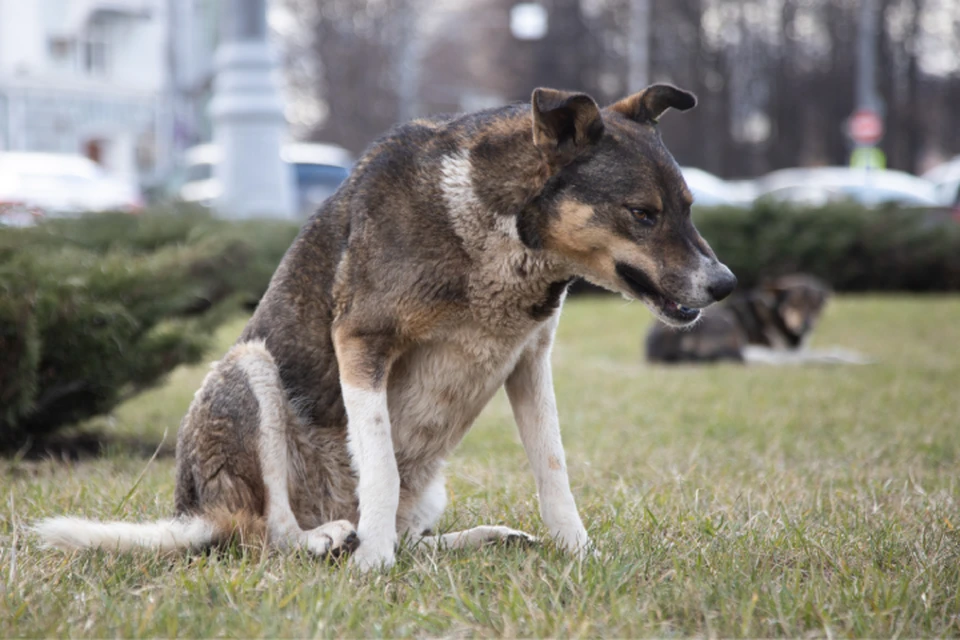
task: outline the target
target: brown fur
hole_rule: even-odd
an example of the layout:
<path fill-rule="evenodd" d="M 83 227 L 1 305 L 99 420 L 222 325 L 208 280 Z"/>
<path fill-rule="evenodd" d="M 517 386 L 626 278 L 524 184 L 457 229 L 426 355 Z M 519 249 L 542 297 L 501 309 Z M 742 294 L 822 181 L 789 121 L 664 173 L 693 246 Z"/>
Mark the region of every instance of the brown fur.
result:
<path fill-rule="evenodd" d="M 219 537 L 212 542 L 219 547 L 234 542 L 242 546 L 251 547 L 261 547 L 267 540 L 265 520 L 262 515 L 257 514 L 245 509 L 235 511 L 222 507 L 206 510 L 205 516 L 214 526 L 214 530 L 219 533 Z"/>
<path fill-rule="evenodd" d="M 707 247 L 688 221 L 689 191 L 651 123 L 633 121 L 616 109 L 603 115 L 586 96 L 541 91 L 533 99 L 557 110 L 542 118 L 517 105 L 464 118 L 415 121 L 373 144 L 342 189 L 305 226 L 285 258 L 263 300 L 237 344 L 263 339 L 278 366 L 290 402 L 289 435 L 297 474 L 290 482 L 293 509 L 304 529 L 328 519 L 356 519 L 354 480 L 343 445 L 346 422 L 339 381 L 376 390 L 389 378 L 405 386 L 390 389 L 391 419 L 395 423 L 414 409 L 410 386 L 421 380 L 421 358 L 435 348 L 454 349 L 482 375 L 506 376 L 514 356 L 488 355 L 482 345 L 494 335 L 510 344 L 505 353 L 518 353 L 530 335 L 555 312 L 569 278 L 578 274 L 620 290 L 615 262 L 629 260 L 645 269 L 652 281 L 669 281 L 668 271 L 691 271 L 689 260 Z M 228 379 L 228 364 L 220 364 L 204 386 L 181 429 L 178 511 L 209 504 L 262 511 L 264 503 L 255 462 L 244 457 L 221 422 L 239 436 L 250 429 L 249 411 L 231 418 L 215 407 L 250 404 L 249 391 Z M 465 391 L 455 380 L 435 386 L 436 398 L 453 424 L 418 424 L 415 442 L 396 444 L 401 480 L 401 505 L 413 504 L 498 385 L 482 389 L 465 413 L 456 408 Z M 469 154 L 473 193 L 489 217 L 469 211 L 470 237 L 461 238 L 436 179 L 445 158 L 460 151 Z M 675 230 L 665 228 L 661 239 L 641 244 L 621 206 L 625 200 L 637 201 L 665 216 L 682 215 Z M 567 194 L 555 177 L 592 145 L 600 165 L 583 167 L 583 195 Z M 537 237 L 517 247 L 492 232 L 500 217 L 521 228 L 528 223 Z M 627 146 L 636 149 L 636 163 L 621 166 Z M 666 109 L 662 101 L 649 113 Z"/>
<path fill-rule="evenodd" d="M 535 91 L 531 105 L 514 105 L 468 115 L 416 120 L 375 141 L 343 185 L 304 226 L 278 268 L 265 295 L 234 348 L 212 369 L 183 421 L 178 438 L 176 509 L 178 516 L 244 512 L 266 517 L 272 535 L 288 535 L 293 517 L 300 533 L 339 519 L 357 523 L 360 512 L 350 430 L 362 429 L 378 444 L 388 426 L 399 478 L 398 532 L 418 534 L 433 525 L 445 500 L 441 467 L 496 390 L 505 384 L 525 436 L 550 452 L 528 449 L 540 482 L 563 477 L 553 494 L 569 493 L 547 368 L 558 312 L 570 281 L 577 275 L 647 303 L 657 314 L 687 323 L 692 311 L 728 294 L 736 279 L 718 261 L 690 222 L 690 195 L 676 164 L 663 145 L 654 120 L 668 107 L 688 109 L 696 102 L 691 95 L 671 87 L 656 86 L 602 111 L 588 95 L 541 89 Z M 570 498 L 544 517 L 562 523 L 564 544 L 581 550 L 587 536 Z M 367 416 L 364 423 L 347 425 L 343 388 L 351 388 L 352 410 Z M 489 526 L 453 543 L 518 533 Z M 637 218 L 637 206 L 650 211 L 646 219 Z M 286 491 L 288 498 L 278 501 L 270 493 Z M 275 475 L 285 465 L 285 486 Z M 389 416 L 378 409 L 384 397 Z"/>

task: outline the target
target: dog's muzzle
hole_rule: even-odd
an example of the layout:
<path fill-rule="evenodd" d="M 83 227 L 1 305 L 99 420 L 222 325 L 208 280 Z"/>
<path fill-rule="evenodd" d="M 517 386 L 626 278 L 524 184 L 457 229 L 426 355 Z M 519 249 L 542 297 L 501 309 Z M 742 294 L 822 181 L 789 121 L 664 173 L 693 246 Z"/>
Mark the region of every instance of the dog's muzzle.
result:
<path fill-rule="evenodd" d="M 642 271 L 625 263 L 617 263 L 616 272 L 619 278 L 626 284 L 636 297 L 647 303 L 662 320 L 677 326 L 684 326 L 695 322 L 700 316 L 700 309 L 686 306 L 662 293 Z"/>

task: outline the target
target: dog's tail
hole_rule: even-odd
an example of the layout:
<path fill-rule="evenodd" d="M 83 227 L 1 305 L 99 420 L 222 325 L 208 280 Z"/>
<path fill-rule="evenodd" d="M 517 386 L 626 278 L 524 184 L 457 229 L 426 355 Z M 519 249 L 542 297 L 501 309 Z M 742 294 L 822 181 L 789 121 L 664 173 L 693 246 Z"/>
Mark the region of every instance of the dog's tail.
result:
<path fill-rule="evenodd" d="M 72 517 L 57 517 L 41 520 L 31 528 L 41 538 L 45 546 L 59 548 L 64 550 L 99 549 L 124 552 L 139 549 L 155 550 L 164 553 L 185 550 L 198 550 L 224 543 L 239 533 L 242 539 L 249 533 L 261 533 L 260 519 L 242 514 L 211 513 L 202 515 L 182 516 L 170 519 L 144 523 L 102 522 Z"/>

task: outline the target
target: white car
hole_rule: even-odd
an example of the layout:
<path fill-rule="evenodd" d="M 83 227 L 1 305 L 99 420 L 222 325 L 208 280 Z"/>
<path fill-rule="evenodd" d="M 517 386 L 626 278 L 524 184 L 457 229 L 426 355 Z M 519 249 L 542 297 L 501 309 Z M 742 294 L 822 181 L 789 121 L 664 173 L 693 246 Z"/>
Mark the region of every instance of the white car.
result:
<path fill-rule="evenodd" d="M 692 167 L 680 167 L 683 177 L 694 197 L 694 205 L 707 207 L 716 206 L 747 206 L 754 200 L 754 188 L 751 182 L 745 180 L 731 181 L 725 180 L 715 175 L 700 169 Z"/>
<path fill-rule="evenodd" d="M 332 194 L 348 175 L 354 159 L 348 150 L 335 145 L 314 143 L 289 143 L 281 148 L 281 159 L 289 164 L 294 172 L 298 211 L 303 213 L 310 212 Z M 181 200 L 207 206 L 221 194 L 222 187 L 214 176 L 214 165 L 220 161 L 221 155 L 219 147 L 213 144 L 201 144 L 185 151 L 182 181 L 177 194 Z"/>
<path fill-rule="evenodd" d="M 143 205 L 138 188 L 110 177 L 92 160 L 80 155 L 26 152 L 1 152 L 0 157 L 0 225 L 13 226 L 27 226 L 42 218 L 70 216 L 88 212 L 118 211 L 137 212 Z"/>
<path fill-rule="evenodd" d="M 930 181 L 900 171 L 841 167 L 816 167 L 778 170 L 757 179 L 757 197 L 809 206 L 821 206 L 830 202 L 851 200 L 868 207 L 875 207 L 887 203 L 921 207 L 938 205 L 935 188 Z"/>
<path fill-rule="evenodd" d="M 934 183 L 938 200 L 943 206 L 960 208 L 960 155 L 937 166 L 925 173 L 922 177 Z"/>

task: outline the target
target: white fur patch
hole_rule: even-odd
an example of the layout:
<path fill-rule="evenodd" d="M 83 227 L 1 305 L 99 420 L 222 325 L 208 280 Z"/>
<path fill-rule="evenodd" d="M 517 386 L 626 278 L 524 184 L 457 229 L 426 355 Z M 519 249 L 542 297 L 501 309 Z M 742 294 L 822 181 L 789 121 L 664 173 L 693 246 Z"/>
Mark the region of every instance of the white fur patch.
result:
<path fill-rule="evenodd" d="M 360 546 L 351 558 L 351 563 L 363 570 L 392 565 L 397 541 L 396 521 L 399 502 L 400 480 L 393 446 L 386 390 L 374 391 L 353 386 L 341 379 L 342 394 L 348 418 L 348 444 L 353 465 L 358 475 L 357 493 L 360 513 L 358 532 Z"/>
<path fill-rule="evenodd" d="M 505 236 L 510 239 L 519 242 L 519 237 L 515 217 L 487 210 L 478 199 L 473 187 L 472 165 L 467 149 L 444 157 L 441 164 L 441 186 L 455 231 L 468 247 L 488 238 L 491 231 L 496 231 L 501 238 Z"/>
<path fill-rule="evenodd" d="M 140 548 L 169 552 L 182 549 L 201 549 L 214 539 L 215 529 L 211 523 L 199 517 L 170 519 L 146 523 L 100 522 L 71 517 L 57 517 L 42 520 L 33 526 L 33 531 L 41 537 L 45 545 L 71 551 L 86 548 L 96 548 L 113 551 L 127 551 Z"/>
<path fill-rule="evenodd" d="M 416 505 L 403 515 L 404 526 L 400 532 L 401 536 L 409 536 L 413 538 L 419 538 L 425 531 L 433 529 L 447 505 L 447 494 L 445 486 L 445 479 L 442 473 L 438 473 L 433 480 L 421 494 Z"/>
<path fill-rule="evenodd" d="M 441 162 L 441 186 L 448 205 L 454 211 L 458 212 L 471 209 L 479 204 L 473 189 L 472 174 L 472 166 L 468 152 L 464 150 L 444 157 Z"/>
<path fill-rule="evenodd" d="M 268 535 L 271 543 L 280 546 L 295 544 L 301 537 L 302 532 L 292 511 L 289 499 L 290 463 L 286 420 L 290 417 L 284 409 L 286 395 L 279 377 L 279 371 L 263 342 L 249 342 L 236 348 L 242 351 L 237 363 L 244 373 L 259 406 L 259 428 L 258 449 L 261 473 L 267 494 L 267 511 L 266 516 Z"/>

